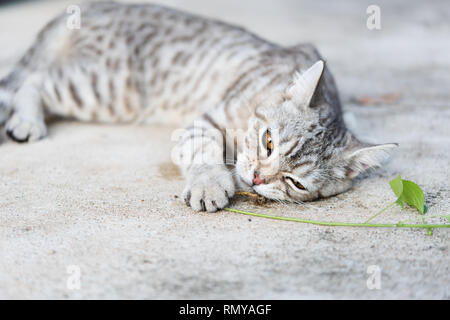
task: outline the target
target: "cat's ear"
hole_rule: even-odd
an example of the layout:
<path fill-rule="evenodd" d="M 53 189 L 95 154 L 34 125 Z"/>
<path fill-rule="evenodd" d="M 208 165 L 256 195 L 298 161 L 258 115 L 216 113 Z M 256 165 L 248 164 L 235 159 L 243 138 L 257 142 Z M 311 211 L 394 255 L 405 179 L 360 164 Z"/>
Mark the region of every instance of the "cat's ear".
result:
<path fill-rule="evenodd" d="M 392 153 L 398 146 L 398 144 L 394 143 L 375 145 L 363 144 L 357 141 L 357 145 L 353 144 L 352 147 L 345 151 L 346 175 L 347 178 L 352 179 L 356 178 L 358 175 L 371 168 L 379 167 L 385 161 L 390 157 Z"/>
<path fill-rule="evenodd" d="M 324 69 L 324 62 L 320 60 L 303 73 L 297 72 L 295 73 L 292 85 L 288 88 L 287 93 L 291 96 L 293 101 L 298 105 L 303 107 L 307 107 L 310 103 Z"/>

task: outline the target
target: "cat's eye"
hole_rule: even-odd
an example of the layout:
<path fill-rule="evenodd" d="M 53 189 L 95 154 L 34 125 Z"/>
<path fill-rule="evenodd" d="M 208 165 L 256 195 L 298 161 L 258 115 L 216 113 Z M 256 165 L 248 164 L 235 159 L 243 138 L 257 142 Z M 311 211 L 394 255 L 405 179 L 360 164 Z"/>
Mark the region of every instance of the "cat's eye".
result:
<path fill-rule="evenodd" d="M 286 177 L 286 180 L 288 180 L 297 188 L 301 190 L 306 190 L 306 189 L 301 183 L 294 179 L 290 177 Z"/>
<path fill-rule="evenodd" d="M 268 130 L 267 129 L 263 136 L 263 144 L 267 151 L 267 156 L 270 156 L 274 147 L 270 131 Z"/>

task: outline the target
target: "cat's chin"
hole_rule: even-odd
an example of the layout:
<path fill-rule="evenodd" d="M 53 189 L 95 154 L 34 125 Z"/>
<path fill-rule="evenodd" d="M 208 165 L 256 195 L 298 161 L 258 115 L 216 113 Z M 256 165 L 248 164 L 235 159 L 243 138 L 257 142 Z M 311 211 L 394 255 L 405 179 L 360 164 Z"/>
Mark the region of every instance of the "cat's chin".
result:
<path fill-rule="evenodd" d="M 262 196 L 268 199 L 273 200 L 287 200 L 284 193 L 280 190 L 272 188 L 270 185 L 264 184 L 262 185 L 256 185 L 252 187 L 253 191 Z"/>
<path fill-rule="evenodd" d="M 250 184 L 242 177 L 238 175 L 236 176 L 235 177 L 235 183 L 238 188 L 238 190 L 250 192 L 254 192 L 254 190 Z"/>

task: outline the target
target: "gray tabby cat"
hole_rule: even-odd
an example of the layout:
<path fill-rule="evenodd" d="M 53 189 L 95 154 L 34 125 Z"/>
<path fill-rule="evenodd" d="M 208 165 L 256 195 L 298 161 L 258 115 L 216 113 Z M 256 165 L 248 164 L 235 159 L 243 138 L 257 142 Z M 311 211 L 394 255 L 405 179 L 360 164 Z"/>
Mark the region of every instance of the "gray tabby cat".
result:
<path fill-rule="evenodd" d="M 143 4 L 127 5 L 111 2 L 100 2 L 81 6 L 81 29 L 67 28 L 67 14 L 63 13 L 51 21 L 38 35 L 35 43 L 0 84 L 0 123 L 5 122 L 7 134 L 15 141 L 21 142 L 38 140 L 46 135 L 45 117 L 51 115 L 73 118 L 83 121 L 191 124 L 182 132 L 173 155 L 187 180 L 184 196 L 186 203 L 196 210 L 216 211 L 226 206 L 237 188 L 252 190 L 269 199 L 303 201 L 335 195 L 350 188 L 354 178 L 367 169 L 379 166 L 396 144 L 370 145 L 359 142 L 344 126 L 337 90 L 332 77 L 318 53 L 311 45 L 283 47 L 262 39 L 241 28 L 160 6 Z M 228 164 L 236 165 L 230 170 Z"/>

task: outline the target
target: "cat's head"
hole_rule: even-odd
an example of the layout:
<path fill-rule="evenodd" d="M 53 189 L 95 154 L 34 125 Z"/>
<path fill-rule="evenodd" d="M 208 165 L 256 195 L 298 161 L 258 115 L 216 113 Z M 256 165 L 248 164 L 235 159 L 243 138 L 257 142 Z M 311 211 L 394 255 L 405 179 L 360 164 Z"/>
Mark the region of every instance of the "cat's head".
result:
<path fill-rule="evenodd" d="M 324 81 L 320 81 L 324 68 L 323 62 L 319 61 L 303 73 L 297 73 L 289 86 L 278 96 L 267 100 L 256 108 L 255 114 L 250 118 L 247 132 L 237 157 L 236 170 L 241 180 L 259 194 L 270 199 L 297 201 L 305 201 L 335 195 L 350 189 L 353 179 L 366 170 L 380 165 L 397 145 L 393 144 L 373 145 L 361 143 L 346 129 L 341 116 L 340 107 L 332 106 Z"/>

